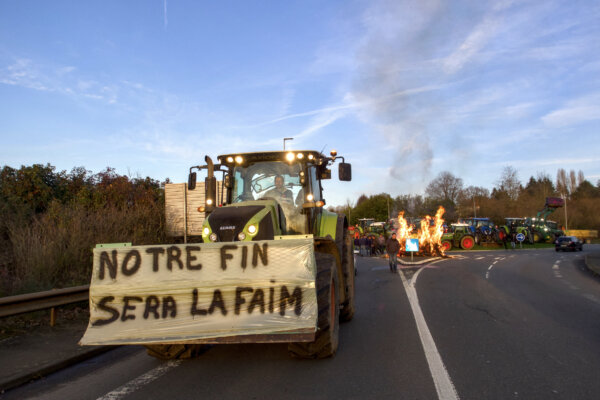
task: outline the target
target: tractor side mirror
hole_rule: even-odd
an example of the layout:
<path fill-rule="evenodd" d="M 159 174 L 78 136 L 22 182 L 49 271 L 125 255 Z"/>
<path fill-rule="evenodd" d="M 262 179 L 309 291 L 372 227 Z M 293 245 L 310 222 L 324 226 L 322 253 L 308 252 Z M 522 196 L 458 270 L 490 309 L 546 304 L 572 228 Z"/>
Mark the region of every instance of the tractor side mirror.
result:
<path fill-rule="evenodd" d="M 352 178 L 351 165 L 350 163 L 340 163 L 339 165 L 339 169 L 338 173 L 340 182 L 341 181 L 351 181 Z"/>
<path fill-rule="evenodd" d="M 196 172 L 191 172 L 188 177 L 188 190 L 194 190 L 196 186 L 196 180 L 197 176 Z"/>
<path fill-rule="evenodd" d="M 215 207 L 217 190 L 216 189 L 216 179 L 213 175 L 213 177 L 207 177 L 205 180 L 205 212 L 209 212 L 213 211 L 214 207 Z"/>

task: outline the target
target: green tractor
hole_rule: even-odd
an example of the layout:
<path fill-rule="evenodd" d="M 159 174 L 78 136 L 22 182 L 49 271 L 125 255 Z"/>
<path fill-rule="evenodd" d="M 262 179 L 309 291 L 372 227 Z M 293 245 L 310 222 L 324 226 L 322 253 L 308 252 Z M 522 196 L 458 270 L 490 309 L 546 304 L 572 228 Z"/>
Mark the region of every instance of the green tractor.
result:
<path fill-rule="evenodd" d="M 460 248 L 466 250 L 470 250 L 474 247 L 475 243 L 475 237 L 472 232 L 469 224 L 459 223 L 455 224 L 451 224 L 449 232 L 443 234 L 441 239 L 442 243 L 442 247 L 444 251 L 448 251 L 454 248 Z"/>
<path fill-rule="evenodd" d="M 525 237 L 525 242 L 530 244 L 534 243 L 535 238 L 532 232 L 531 226 L 527 218 L 505 218 L 505 225 L 498 227 L 498 241 L 502 242 L 505 241 L 510 241 L 511 235 L 522 233 Z"/>
<path fill-rule="evenodd" d="M 205 165 L 190 167 L 186 196 L 201 198 L 203 205 L 185 213 L 184 218 L 191 219 L 193 213 L 207 213 L 200 230 L 201 237 L 190 243 L 164 245 L 123 247 L 109 244 L 94 250 L 94 268 L 90 290 L 90 324 L 81 343 L 85 345 L 104 344 L 144 344 L 149 354 L 162 359 L 187 358 L 199 353 L 207 343 L 287 343 L 290 355 L 300 358 L 321 358 L 333 356 L 338 348 L 339 322 L 352 320 L 354 313 L 354 286 L 355 273 L 352 241 L 345 216 L 324 209 L 323 181 L 331 178 L 330 165 L 339 160 L 339 180 L 351 181 L 351 165 L 333 151 L 329 157 L 317 151 L 274 151 L 220 155 L 216 164 L 207 156 Z M 207 170 L 203 190 L 195 190 L 198 170 Z M 215 173 L 222 173 L 222 184 L 217 185 Z M 113 317 L 122 308 L 122 318 Z"/>
<path fill-rule="evenodd" d="M 533 234 L 533 240 L 536 242 L 547 242 L 552 243 L 559 237 L 564 235 L 564 232 L 559 228 L 557 223 L 553 221 L 548 221 L 547 217 L 557 209 L 564 206 L 564 200 L 561 198 L 547 197 L 545 203 L 544 208 L 538 212 L 535 218 L 528 218 L 527 221 Z"/>

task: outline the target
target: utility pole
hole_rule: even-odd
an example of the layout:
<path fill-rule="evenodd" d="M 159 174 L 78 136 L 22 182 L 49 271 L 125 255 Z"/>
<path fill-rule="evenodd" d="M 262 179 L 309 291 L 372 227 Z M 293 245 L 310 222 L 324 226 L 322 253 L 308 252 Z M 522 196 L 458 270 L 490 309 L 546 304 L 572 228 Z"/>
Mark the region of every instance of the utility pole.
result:
<path fill-rule="evenodd" d="M 474 218 L 478 217 L 476 215 L 475 197 L 473 195 L 473 202 Z"/>
<path fill-rule="evenodd" d="M 387 200 L 387 219 L 386 224 L 390 219 L 390 209 L 389 202 L 390 198 L 388 195 Z"/>
<path fill-rule="evenodd" d="M 290 141 L 294 139 L 292 138 L 284 138 L 283 141 L 283 149 L 285 152 L 286 148 L 286 141 Z"/>
<path fill-rule="evenodd" d="M 565 209 L 565 230 L 568 230 L 568 226 L 567 211 L 567 197 L 568 196 L 564 195 Z"/>

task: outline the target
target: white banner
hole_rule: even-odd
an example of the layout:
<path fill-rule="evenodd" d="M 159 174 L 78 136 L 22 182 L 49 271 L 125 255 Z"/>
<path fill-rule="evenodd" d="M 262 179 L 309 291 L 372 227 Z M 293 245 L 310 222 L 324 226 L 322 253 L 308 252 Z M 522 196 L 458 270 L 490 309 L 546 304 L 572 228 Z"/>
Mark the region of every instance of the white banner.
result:
<path fill-rule="evenodd" d="M 316 330 L 318 310 L 315 285 L 316 269 L 312 239 L 290 239 L 290 240 L 120 247 L 94 249 L 93 271 L 90 288 L 90 322 L 80 344 L 85 345 L 160 343 L 243 335 L 289 333 L 302 329 Z"/>

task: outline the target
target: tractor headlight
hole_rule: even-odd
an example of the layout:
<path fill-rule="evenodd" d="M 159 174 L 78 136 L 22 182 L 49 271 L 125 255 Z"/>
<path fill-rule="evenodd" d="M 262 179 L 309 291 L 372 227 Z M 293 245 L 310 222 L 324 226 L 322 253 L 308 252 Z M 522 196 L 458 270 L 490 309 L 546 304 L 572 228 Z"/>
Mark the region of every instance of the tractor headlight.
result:
<path fill-rule="evenodd" d="M 247 228 L 249 234 L 254 235 L 255 235 L 257 231 L 257 227 L 253 224 L 252 224 L 248 226 L 248 230 Z"/>
<path fill-rule="evenodd" d="M 240 241 L 244 241 L 246 237 L 246 234 L 244 232 L 240 232 L 238 235 L 239 242 Z"/>
<path fill-rule="evenodd" d="M 313 201 L 314 197 L 312 194 L 308 194 L 306 197 L 306 200 L 309 202 Z"/>
<path fill-rule="evenodd" d="M 242 164 L 243 160 L 244 159 L 240 156 L 236 156 L 235 159 L 236 163 L 241 164 Z"/>
<path fill-rule="evenodd" d="M 203 234 L 204 236 L 208 236 L 210 233 L 210 229 L 208 227 L 204 227 L 206 228 L 203 228 Z"/>
<path fill-rule="evenodd" d="M 214 233 L 210 234 L 209 238 L 211 242 L 215 242 L 217 241 L 217 237 L 216 233 L 212 232 Z"/>
<path fill-rule="evenodd" d="M 288 153 L 287 152 L 286 157 L 287 161 L 290 162 L 294 161 L 295 157 L 294 153 L 290 153 L 292 152 Z"/>

